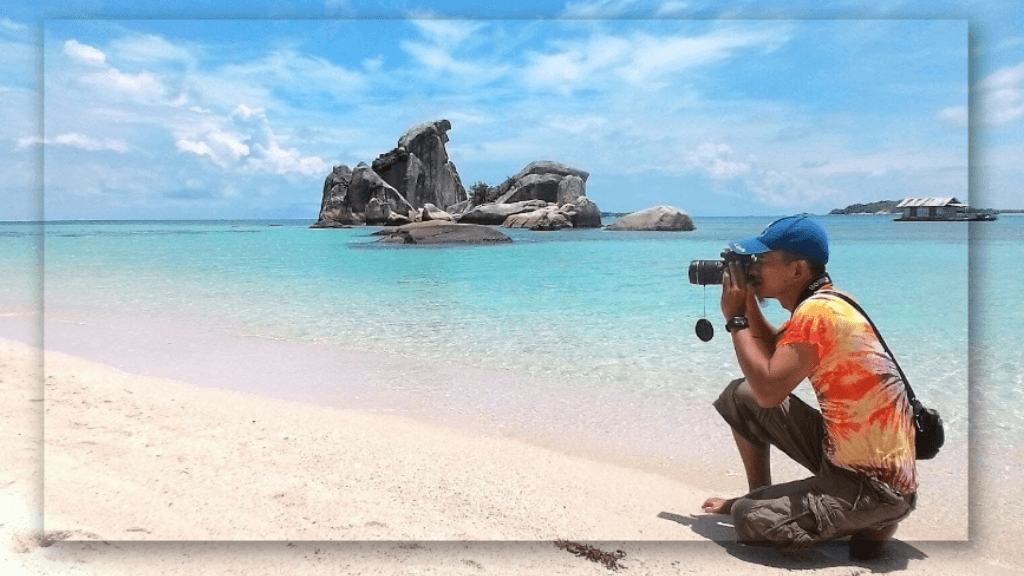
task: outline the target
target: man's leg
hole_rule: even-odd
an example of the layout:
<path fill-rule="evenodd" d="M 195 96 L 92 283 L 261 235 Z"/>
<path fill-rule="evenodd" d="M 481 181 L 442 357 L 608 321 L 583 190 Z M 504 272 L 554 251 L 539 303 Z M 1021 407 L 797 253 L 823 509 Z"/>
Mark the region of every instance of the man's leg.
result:
<path fill-rule="evenodd" d="M 733 436 L 743 463 L 748 482 L 749 491 L 753 491 L 771 484 L 770 445 L 759 446 L 752 443 L 733 429 Z"/>
<path fill-rule="evenodd" d="M 812 472 L 817 472 L 823 457 L 821 446 L 824 430 L 820 413 L 792 395 L 781 405 L 775 408 L 764 408 L 759 406 L 748 384 L 741 378 L 731 382 L 713 405 L 730 426 L 740 455 L 751 491 L 771 485 L 770 458 L 770 446 L 774 444 L 785 453 Z M 713 497 L 706 500 L 702 506 L 702 510 L 709 513 L 729 514 L 735 500 Z"/>
<path fill-rule="evenodd" d="M 821 450 L 824 428 L 820 413 L 792 395 L 779 407 L 767 409 L 757 405 L 748 385 L 741 379 L 730 383 L 714 405 L 730 425 L 746 472 L 751 492 L 742 497 L 728 500 L 709 498 L 702 507 L 705 512 L 731 514 L 742 542 L 799 547 L 851 534 L 851 555 L 858 559 L 879 554 L 895 529 L 896 524 L 913 507 L 892 501 L 880 507 L 876 497 L 867 493 L 862 500 L 860 484 L 844 477 L 835 478 Z M 773 444 L 813 473 L 815 477 L 775 486 L 771 485 L 769 446 Z"/>
<path fill-rule="evenodd" d="M 901 495 L 882 483 L 865 476 L 840 469 L 827 462 L 819 473 L 808 479 L 768 486 L 735 500 L 730 510 L 734 526 L 741 541 L 750 544 L 763 544 L 793 549 L 798 549 L 850 535 L 850 556 L 858 561 L 879 557 L 899 523 L 914 507 L 917 497 Z"/>
<path fill-rule="evenodd" d="M 770 445 L 759 446 L 752 443 L 733 429 L 733 436 L 747 476 L 749 491 L 753 491 L 771 484 L 770 449 Z M 713 497 L 706 500 L 702 507 L 703 512 L 729 514 L 735 499 L 727 500 L 717 497 Z"/>
<path fill-rule="evenodd" d="M 894 534 L 898 526 L 898 521 L 883 529 L 866 529 L 855 533 L 850 537 L 849 548 L 850 557 L 856 560 L 870 560 L 879 557 L 884 551 L 888 542 Z"/>

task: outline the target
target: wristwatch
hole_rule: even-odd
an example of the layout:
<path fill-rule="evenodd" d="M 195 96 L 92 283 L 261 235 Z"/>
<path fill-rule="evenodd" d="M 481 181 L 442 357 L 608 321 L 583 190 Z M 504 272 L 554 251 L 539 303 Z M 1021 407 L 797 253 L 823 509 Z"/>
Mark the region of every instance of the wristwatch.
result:
<path fill-rule="evenodd" d="M 731 333 L 731 332 L 744 329 L 749 328 L 750 324 L 748 318 L 745 316 L 734 316 L 727 321 L 726 326 L 726 331 Z"/>

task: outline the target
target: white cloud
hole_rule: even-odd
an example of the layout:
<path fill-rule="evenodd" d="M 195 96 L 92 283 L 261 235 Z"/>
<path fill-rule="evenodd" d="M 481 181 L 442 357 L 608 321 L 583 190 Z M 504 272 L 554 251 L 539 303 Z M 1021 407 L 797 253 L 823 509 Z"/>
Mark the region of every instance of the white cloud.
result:
<path fill-rule="evenodd" d="M 0 18 L 0 29 L 14 33 L 22 33 L 27 31 L 30 27 L 5 17 L 2 18 Z"/>
<path fill-rule="evenodd" d="M 548 53 L 533 52 L 528 55 L 527 65 L 523 71 L 525 84 L 532 89 L 553 89 L 563 94 L 568 94 L 585 85 L 590 86 L 596 83 L 596 76 L 606 73 L 614 67 L 623 65 L 631 59 L 633 47 L 628 39 L 600 34 L 596 34 L 585 41 L 564 47 L 560 51 Z"/>
<path fill-rule="evenodd" d="M 64 53 L 74 60 L 78 62 L 90 65 L 103 65 L 106 61 L 106 56 L 102 51 L 92 46 L 80 43 L 74 40 L 69 40 L 64 43 Z"/>
<path fill-rule="evenodd" d="M 909 150 L 882 150 L 874 153 L 856 154 L 849 154 L 841 158 L 833 158 L 814 171 L 824 176 L 865 176 L 877 177 L 895 173 L 909 175 L 945 171 L 962 170 L 965 174 L 968 168 L 966 156 L 954 150 L 931 149 L 923 150 L 907 149 Z"/>
<path fill-rule="evenodd" d="M 401 43 L 402 48 L 411 56 L 430 70 L 436 72 L 447 72 L 456 74 L 463 77 L 472 77 L 487 71 L 486 67 L 466 61 L 461 61 L 454 57 L 446 47 L 420 42 L 408 41 Z"/>
<path fill-rule="evenodd" d="M 562 16 L 568 18 L 590 19 L 593 18 L 613 18 L 622 15 L 627 12 L 637 4 L 637 0 L 590 0 L 592 1 L 574 2 L 567 3 L 563 11 Z"/>
<path fill-rule="evenodd" d="M 124 141 L 111 139 L 99 139 L 73 132 L 60 135 L 54 138 L 52 142 L 59 145 L 91 151 L 97 151 L 106 150 L 118 152 L 127 152 L 128 146 Z"/>
<path fill-rule="evenodd" d="M 159 36 L 153 35 L 135 35 L 114 40 L 110 46 L 111 54 L 116 54 L 116 60 L 150 63 L 166 61 L 178 61 L 188 63 L 193 63 L 194 59 L 193 55 L 186 49 Z"/>
<path fill-rule="evenodd" d="M 250 149 L 247 143 L 247 137 L 236 132 L 225 130 L 216 119 L 210 118 L 192 128 L 178 131 L 175 135 L 175 147 L 180 151 L 208 157 L 221 168 L 228 168 L 250 153 Z"/>
<path fill-rule="evenodd" d="M 260 157 L 252 159 L 248 167 L 254 171 L 282 175 L 293 173 L 311 177 L 322 176 L 330 172 L 331 167 L 324 160 L 317 156 L 303 156 L 298 150 L 283 148 L 279 143 L 277 138 L 271 132 L 265 144 L 254 146 Z"/>
<path fill-rule="evenodd" d="M 772 206 L 803 206 L 812 205 L 836 194 L 836 189 L 800 178 L 789 172 L 784 171 L 768 170 L 757 174 L 746 180 L 747 187 L 760 201 Z"/>
<path fill-rule="evenodd" d="M 788 25 L 772 23 L 764 26 L 742 28 L 727 24 L 700 35 L 639 33 L 628 35 L 614 35 L 595 33 L 583 40 L 572 43 L 565 42 L 558 44 L 558 50 L 548 52 L 534 51 L 527 55 L 528 62 L 523 72 L 526 84 L 533 89 L 553 89 L 565 95 L 578 88 L 599 86 L 612 87 L 624 80 L 633 86 L 649 88 L 667 84 L 676 75 L 728 60 L 740 51 L 749 49 L 774 50 L 789 40 L 790 33 Z"/>
<path fill-rule="evenodd" d="M 1024 45 L 1024 36 L 1017 36 L 1004 39 L 995 47 L 1000 50 L 1012 49 L 1017 48 Z"/>
<path fill-rule="evenodd" d="M 636 37 L 631 43 L 633 49 L 631 61 L 618 73 L 635 85 L 644 85 L 663 78 L 667 74 L 684 71 L 721 62 L 727 60 L 740 50 L 757 47 L 770 51 L 786 41 L 789 34 L 779 30 L 743 30 L 724 28 L 700 36 L 686 37 L 657 36 L 646 34 Z"/>
<path fill-rule="evenodd" d="M 732 147 L 727 144 L 719 142 L 706 142 L 684 153 L 683 167 L 698 171 L 714 182 L 720 185 L 732 183 L 730 190 L 741 189 L 750 193 L 757 201 L 770 206 L 807 206 L 837 193 L 833 188 L 808 179 L 800 177 L 789 171 L 765 167 L 753 157 L 738 159 Z"/>
<path fill-rule="evenodd" d="M 679 15 L 683 15 L 691 6 L 691 2 L 680 0 L 669 0 L 661 3 L 655 11 L 655 16 L 660 17 Z"/>
<path fill-rule="evenodd" d="M 403 51 L 424 67 L 430 74 L 444 74 L 446 83 L 460 85 L 476 85 L 490 81 L 507 73 L 509 66 L 481 56 L 489 50 L 476 50 L 481 41 L 481 31 L 488 25 L 480 22 L 453 20 L 419 19 L 412 22 L 419 36 L 415 39 L 401 41 L 399 44 Z M 472 55 L 464 58 L 461 53 L 467 53 Z M 493 42 L 493 38 L 486 41 Z"/>
<path fill-rule="evenodd" d="M 748 162 L 733 160 L 733 149 L 725 143 L 703 143 L 695 149 L 686 153 L 684 160 L 686 166 L 701 170 L 714 180 L 724 180 L 734 178 L 751 173 L 753 166 Z"/>
<path fill-rule="evenodd" d="M 325 0 L 325 14 L 329 16 L 349 16 L 353 17 L 357 15 L 357 11 L 351 4 L 349 0 Z"/>
<path fill-rule="evenodd" d="M 364 69 L 371 73 L 378 72 L 382 69 L 386 59 L 383 55 L 377 55 L 379 56 L 364 59 L 361 63 Z"/>
<path fill-rule="evenodd" d="M 155 74 L 150 72 L 128 73 L 122 72 L 116 69 L 111 68 L 104 71 L 85 75 L 80 79 L 83 83 L 88 84 L 105 91 L 115 93 L 135 101 L 152 103 L 162 100 L 167 92 L 160 80 Z"/>
<path fill-rule="evenodd" d="M 240 104 L 232 115 L 235 125 L 245 130 L 250 134 L 251 152 L 246 159 L 244 170 L 255 172 L 284 175 L 293 173 L 308 176 L 321 176 L 330 171 L 330 166 L 318 156 L 304 156 L 299 150 L 283 147 L 280 142 L 280 138 L 273 130 L 264 109 L 253 109 Z"/>
<path fill-rule="evenodd" d="M 945 107 L 936 114 L 936 118 L 945 125 L 956 128 L 967 128 L 969 121 L 968 107 L 964 106 Z"/>
<path fill-rule="evenodd" d="M 43 143 L 42 139 L 37 136 L 23 136 L 16 139 L 16 149 L 23 149 L 35 146 Z"/>
<path fill-rule="evenodd" d="M 303 54 L 289 48 L 274 50 L 264 58 L 248 63 L 231 65 L 218 69 L 215 73 L 202 78 L 202 86 L 196 86 L 207 94 L 215 95 L 230 101 L 233 94 L 240 89 L 249 95 L 269 94 L 275 90 L 290 94 L 328 94 L 340 100 L 347 100 L 367 86 L 367 80 L 364 74 L 336 64 L 323 58 Z M 221 86 L 225 83 L 231 88 L 226 94 Z M 223 94 L 216 94 L 219 89 Z M 240 101 L 236 96 L 234 102 Z"/>
<path fill-rule="evenodd" d="M 1005 67 L 995 72 L 980 82 L 982 102 L 981 113 L 986 124 L 993 126 L 1002 126 L 1013 122 L 1024 116 L 1024 62 L 1013 66 Z"/>
<path fill-rule="evenodd" d="M 274 133 L 263 109 L 239 105 L 232 113 L 227 121 L 231 124 L 230 128 L 226 126 L 227 122 L 209 116 L 195 128 L 180 130 L 176 135 L 176 147 L 179 151 L 207 157 L 223 169 L 280 175 L 297 174 L 308 176 L 321 176 L 330 170 L 328 163 L 316 155 L 304 155 L 298 150 L 282 146 L 280 137 Z"/>
<path fill-rule="evenodd" d="M 486 24 L 482 22 L 467 20 L 454 20 L 423 18 L 412 20 L 412 23 L 423 38 L 434 44 L 446 46 L 456 46 L 474 37 Z"/>

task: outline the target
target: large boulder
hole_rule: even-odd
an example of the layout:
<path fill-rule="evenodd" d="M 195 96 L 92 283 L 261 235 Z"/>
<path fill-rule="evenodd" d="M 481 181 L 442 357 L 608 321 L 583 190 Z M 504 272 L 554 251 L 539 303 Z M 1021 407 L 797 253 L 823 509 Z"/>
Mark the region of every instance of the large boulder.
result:
<path fill-rule="evenodd" d="M 497 199 L 495 203 L 501 204 L 532 200 L 541 200 L 551 203 L 557 203 L 559 198 L 559 185 L 564 177 L 554 174 L 530 174 L 516 180 L 511 188 Z"/>
<path fill-rule="evenodd" d="M 366 224 L 371 225 L 382 225 L 386 223 L 391 214 L 391 210 L 387 204 L 376 197 L 370 199 L 365 208 L 364 217 Z"/>
<path fill-rule="evenodd" d="M 585 197 L 584 181 L 578 176 L 570 175 L 561 179 L 558 184 L 556 201 L 559 206 L 567 204 L 576 204 L 578 199 Z"/>
<path fill-rule="evenodd" d="M 365 223 L 368 225 L 399 226 L 413 222 L 415 214 L 403 214 L 392 210 L 391 205 L 378 196 L 374 196 L 368 203 L 364 215 Z"/>
<path fill-rule="evenodd" d="M 352 177 L 349 185 L 348 202 L 353 212 L 365 213 L 372 198 L 376 198 L 381 205 L 386 205 L 391 213 L 407 216 L 415 210 L 403 195 L 385 181 L 369 166 L 361 162 L 352 172 Z"/>
<path fill-rule="evenodd" d="M 352 177 L 352 170 L 344 165 L 335 167 L 325 180 L 323 190 L 322 201 L 317 223 L 313 226 L 322 228 L 339 227 L 363 223 L 362 217 L 354 213 L 349 203 L 349 189 Z"/>
<path fill-rule="evenodd" d="M 550 204 L 562 207 L 572 205 L 574 210 L 569 223 L 574 227 L 601 227 L 600 210 L 586 195 L 586 180 L 590 177 L 587 172 L 552 161 L 536 161 L 531 163 L 514 176 L 507 179 L 496 187 L 483 186 L 479 191 L 475 189 L 469 205 L 458 217 L 459 221 L 486 224 L 502 224 L 510 215 L 533 211 Z M 547 219 L 538 229 L 552 229 L 547 226 L 559 226 L 560 218 Z M 531 219 L 515 218 L 511 223 L 517 227 Z M 523 205 L 527 202 L 542 203 L 535 205 Z M 534 223 L 527 226 L 534 230 Z M 511 210 L 504 206 L 515 206 Z"/>
<path fill-rule="evenodd" d="M 445 145 L 449 140 L 447 133 L 452 127 L 448 119 L 421 124 L 411 129 L 400 138 L 396 148 L 378 157 L 372 164 L 372 169 L 418 209 L 430 202 L 443 210 L 466 199 L 467 195 L 454 164 L 450 161 Z"/>
<path fill-rule="evenodd" d="M 392 229 L 381 230 L 382 237 L 381 242 L 400 244 L 482 244 L 509 243 L 513 240 L 501 232 L 491 227 L 471 224 L 461 224 L 443 220 L 433 220 L 429 221 L 412 223 Z"/>
<path fill-rule="evenodd" d="M 584 183 L 589 177 L 589 173 L 565 165 L 557 162 L 541 160 L 532 162 L 517 174 L 513 179 L 520 179 L 533 174 L 555 174 L 563 177 L 570 176 L 574 176 L 580 178 Z"/>
<path fill-rule="evenodd" d="M 419 219 L 421 221 L 442 220 L 454 222 L 455 220 L 454 216 L 446 211 L 442 210 L 430 203 L 426 203 L 420 210 Z"/>
<path fill-rule="evenodd" d="M 576 209 L 576 213 L 573 219 L 574 226 L 578 228 L 597 228 L 602 226 L 602 215 L 598 206 L 589 198 L 585 196 L 579 196 L 573 203 Z"/>
<path fill-rule="evenodd" d="M 460 215 L 457 220 L 461 223 L 465 223 L 489 225 L 501 225 L 510 215 L 526 212 L 530 212 L 547 206 L 547 202 L 536 200 L 530 200 L 507 204 L 499 204 L 491 203 L 474 207 Z"/>
<path fill-rule="evenodd" d="M 536 161 L 529 164 L 514 176 L 507 179 L 496 187 L 491 187 L 480 198 L 476 200 L 478 204 L 487 203 L 512 203 L 525 200 L 538 199 L 553 203 L 559 203 L 560 183 L 567 178 L 577 179 L 580 190 L 579 195 L 585 194 L 585 182 L 589 177 L 589 173 L 552 161 Z"/>
<path fill-rule="evenodd" d="M 503 224 L 504 227 L 513 228 L 527 228 L 531 230 L 557 230 L 573 227 L 573 220 L 576 215 L 575 205 L 570 204 L 560 206 L 553 204 L 538 210 L 510 215 Z"/>
<path fill-rule="evenodd" d="M 661 231 L 691 231 L 695 229 L 691 217 L 684 211 L 678 208 L 670 206 L 657 206 L 629 214 L 619 219 L 605 229 L 610 230 Z"/>

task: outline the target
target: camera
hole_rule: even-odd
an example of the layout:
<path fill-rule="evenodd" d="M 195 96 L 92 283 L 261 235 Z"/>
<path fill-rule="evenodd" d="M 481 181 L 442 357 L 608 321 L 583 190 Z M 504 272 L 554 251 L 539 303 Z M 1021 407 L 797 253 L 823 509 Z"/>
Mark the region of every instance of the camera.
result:
<path fill-rule="evenodd" d="M 745 254 L 738 254 L 726 248 L 721 254 L 722 260 L 695 260 L 690 263 L 689 272 L 689 279 L 690 283 L 699 285 L 718 284 L 722 284 L 723 273 L 727 267 L 731 262 L 738 262 L 743 270 L 747 271 L 752 261 L 752 256 Z"/>

